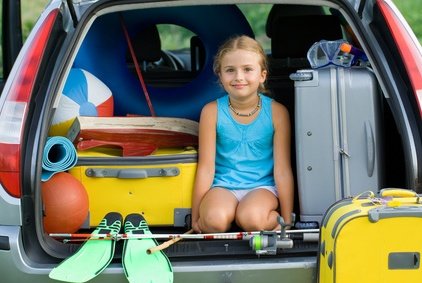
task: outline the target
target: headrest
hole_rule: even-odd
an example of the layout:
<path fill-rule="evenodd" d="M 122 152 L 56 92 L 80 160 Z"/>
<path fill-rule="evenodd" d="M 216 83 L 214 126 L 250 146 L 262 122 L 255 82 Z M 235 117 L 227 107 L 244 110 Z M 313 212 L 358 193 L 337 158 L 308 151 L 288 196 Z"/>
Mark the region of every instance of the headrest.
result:
<path fill-rule="evenodd" d="M 324 39 L 327 40 L 335 40 L 343 38 L 342 30 L 340 22 L 336 16 L 328 15 L 306 15 L 304 16 L 293 16 L 279 17 L 274 21 L 273 26 L 278 28 L 273 28 L 271 45 L 273 58 L 301 58 L 306 57 L 307 52 L 313 43 Z"/>
<path fill-rule="evenodd" d="M 273 30 L 277 28 L 277 22 L 280 17 L 302 16 L 307 15 L 323 15 L 325 14 L 324 10 L 322 6 L 295 5 L 274 4 L 269 13 L 266 24 L 266 33 L 269 38 L 272 38 Z"/>
<path fill-rule="evenodd" d="M 151 62 L 155 62 L 161 59 L 161 43 L 158 30 L 156 25 L 150 25 L 143 28 L 138 32 L 132 40 L 133 48 L 138 60 L 142 61 Z"/>

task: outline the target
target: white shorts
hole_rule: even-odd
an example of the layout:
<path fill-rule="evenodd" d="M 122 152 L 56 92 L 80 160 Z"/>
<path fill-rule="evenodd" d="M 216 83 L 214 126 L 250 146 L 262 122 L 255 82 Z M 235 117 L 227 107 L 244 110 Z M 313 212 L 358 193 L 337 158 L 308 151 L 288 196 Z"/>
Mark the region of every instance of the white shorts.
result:
<path fill-rule="evenodd" d="M 240 201 L 250 192 L 259 189 L 264 189 L 269 191 L 275 195 L 278 199 L 278 194 L 277 190 L 275 186 L 261 186 L 256 188 L 248 189 L 230 190 L 226 189 L 227 190 L 234 194 L 234 195 L 238 201 Z M 212 187 L 215 188 L 220 188 L 222 187 Z M 224 189 L 226 188 L 223 188 Z"/>

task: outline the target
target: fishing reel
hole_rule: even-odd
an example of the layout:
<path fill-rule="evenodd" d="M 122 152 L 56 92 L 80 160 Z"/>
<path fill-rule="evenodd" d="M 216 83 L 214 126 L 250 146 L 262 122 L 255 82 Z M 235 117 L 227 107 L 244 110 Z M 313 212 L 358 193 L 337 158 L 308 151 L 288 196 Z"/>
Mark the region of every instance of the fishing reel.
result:
<path fill-rule="evenodd" d="M 249 241 L 250 247 L 254 250 L 257 255 L 274 255 L 277 253 L 277 249 L 287 249 L 293 247 L 293 239 L 289 238 L 286 232 L 287 228 L 292 226 L 295 221 L 295 215 L 293 212 L 291 217 L 292 223 L 285 223 L 283 217 L 279 216 L 277 220 L 281 227 L 281 231 L 263 231 L 258 235 L 251 237 Z"/>

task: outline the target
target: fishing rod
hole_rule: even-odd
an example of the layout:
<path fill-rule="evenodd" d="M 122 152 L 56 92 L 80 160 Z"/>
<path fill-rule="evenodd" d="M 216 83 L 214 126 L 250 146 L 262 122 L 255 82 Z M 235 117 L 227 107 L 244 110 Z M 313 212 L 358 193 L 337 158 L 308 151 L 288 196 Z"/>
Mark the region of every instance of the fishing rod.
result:
<path fill-rule="evenodd" d="M 319 229 L 301 229 L 303 230 L 270 231 L 237 232 L 219 233 L 195 234 L 186 233 L 184 234 L 114 234 L 108 233 L 104 234 L 66 233 L 50 233 L 49 235 L 54 238 L 64 238 L 63 243 L 97 240 L 112 240 L 149 239 L 171 239 L 160 245 L 152 247 L 146 250 L 147 255 L 163 249 L 167 248 L 171 245 L 183 239 L 192 240 L 248 240 L 250 248 L 258 255 L 276 255 L 278 249 L 291 249 L 294 245 L 294 240 L 301 240 L 305 242 L 317 242 L 319 238 Z"/>
<path fill-rule="evenodd" d="M 281 229 L 277 231 L 263 231 L 241 232 L 210 233 L 200 234 L 193 234 L 191 230 L 183 234 L 134 234 L 104 233 L 100 234 L 78 233 L 50 233 L 49 235 L 54 238 L 63 238 L 63 242 L 83 241 L 94 240 L 111 240 L 148 239 L 167 239 L 167 241 L 158 246 L 152 247 L 146 251 L 149 254 L 164 249 L 177 242 L 183 239 L 192 240 L 248 240 L 251 248 L 255 251 L 257 255 L 275 255 L 278 249 L 285 249 L 292 248 L 294 240 L 301 240 L 305 242 L 318 242 L 320 229 L 305 229 L 287 230 L 293 224 L 286 224 L 281 216 L 278 219 Z M 291 219 L 294 219 L 293 214 Z"/>
<path fill-rule="evenodd" d="M 126 233 L 120 234 L 107 233 L 101 234 L 77 233 L 50 233 L 49 236 L 56 238 L 84 239 L 88 240 L 92 239 L 103 240 L 116 240 L 139 239 L 172 239 L 179 238 L 183 239 L 206 240 L 225 240 L 229 239 L 240 240 L 247 240 L 254 236 L 261 235 L 264 231 L 254 231 L 250 232 L 237 232 L 215 233 L 193 234 L 124 234 Z M 294 234 L 302 234 L 319 233 L 319 229 L 302 229 L 300 230 L 272 231 L 268 232 L 273 232 L 279 235 L 285 232 L 287 235 Z"/>
<path fill-rule="evenodd" d="M 272 233 L 278 235 L 282 238 L 288 238 L 290 234 L 319 234 L 319 229 L 301 229 L 289 230 L 286 228 L 293 226 L 291 223 L 285 223 L 284 219 L 280 216 L 278 216 L 277 220 L 281 228 L 277 231 L 254 231 L 213 233 L 195 234 L 191 233 L 177 234 L 137 234 L 101 233 L 97 234 L 87 233 L 50 233 L 49 236 L 56 238 L 86 239 L 116 240 L 137 239 L 174 239 L 178 238 L 183 239 L 208 240 L 225 240 L 229 239 L 240 240 L 248 240 L 254 236 L 262 235 L 262 233 Z M 295 219 L 295 214 L 292 212 L 292 223 Z"/>

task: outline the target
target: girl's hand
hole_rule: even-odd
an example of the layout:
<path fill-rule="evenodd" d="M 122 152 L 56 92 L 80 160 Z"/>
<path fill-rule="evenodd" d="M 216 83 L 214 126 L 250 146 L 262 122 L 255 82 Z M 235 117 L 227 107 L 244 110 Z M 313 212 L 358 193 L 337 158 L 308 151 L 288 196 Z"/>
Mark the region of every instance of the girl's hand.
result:
<path fill-rule="evenodd" d="M 198 234 L 202 233 L 200 227 L 199 229 L 199 225 L 198 221 L 192 221 L 192 228 L 195 233 L 200 233 Z"/>

